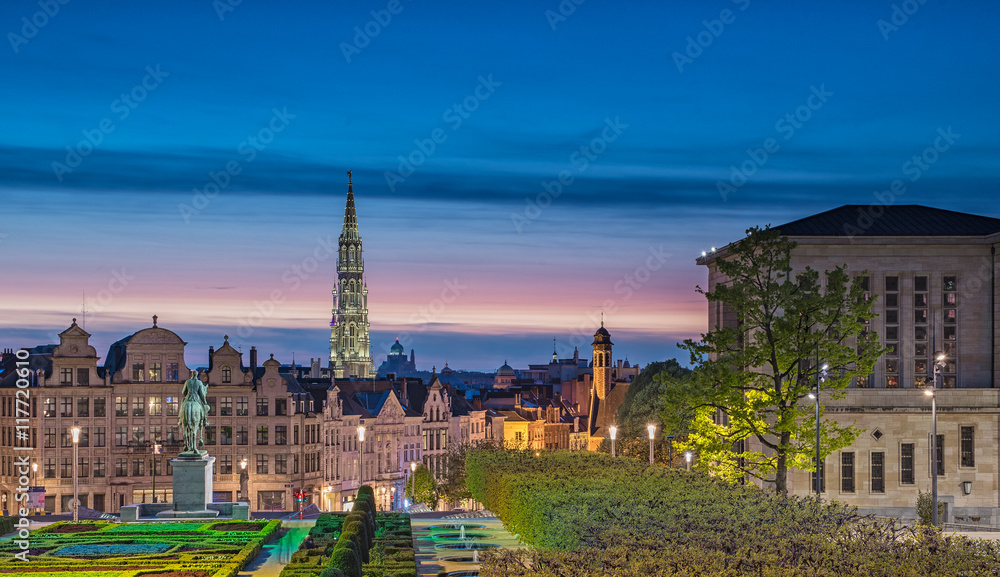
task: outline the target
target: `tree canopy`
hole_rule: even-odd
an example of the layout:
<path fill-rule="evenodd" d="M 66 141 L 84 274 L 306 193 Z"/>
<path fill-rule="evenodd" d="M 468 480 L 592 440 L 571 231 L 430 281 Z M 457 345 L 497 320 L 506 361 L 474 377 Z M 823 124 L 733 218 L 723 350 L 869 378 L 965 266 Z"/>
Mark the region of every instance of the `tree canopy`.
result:
<path fill-rule="evenodd" d="M 688 351 L 695 370 L 689 380 L 669 379 L 664 395 L 666 408 L 662 414 L 669 427 L 689 423 L 691 432 L 681 449 L 696 451 L 699 466 L 734 480 L 749 475 L 773 484 L 777 492 L 786 493 L 788 467 L 815 470 L 815 418 L 813 401 L 804 398 L 818 386 L 821 399 L 839 398 L 853 378 L 869 375 L 884 349 L 867 325 L 875 315 L 861 280 L 864 273 L 851 277 L 843 265 L 821 274 L 810 268 L 793 272 L 790 255 L 796 244 L 769 227 L 748 229 L 747 237 L 720 254 L 713 263 L 727 280 L 716 284 L 710 293 L 697 288 L 712 303 L 720 303 L 723 316 L 736 320 L 713 328 L 698 341 L 687 339 L 680 347 Z M 860 431 L 821 417 L 821 451 L 824 456 L 851 444 Z M 827 366 L 825 379 L 818 385 L 823 365 Z"/>

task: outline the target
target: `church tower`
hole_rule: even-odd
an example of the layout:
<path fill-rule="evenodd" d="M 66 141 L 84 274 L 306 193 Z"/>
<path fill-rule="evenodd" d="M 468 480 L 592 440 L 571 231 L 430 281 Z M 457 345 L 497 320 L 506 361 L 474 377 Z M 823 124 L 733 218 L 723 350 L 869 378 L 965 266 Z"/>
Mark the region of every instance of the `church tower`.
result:
<path fill-rule="evenodd" d="M 612 344 L 609 332 L 604 328 L 603 319 L 601 325 L 594 335 L 593 350 L 592 382 L 594 393 L 598 399 L 602 400 L 606 399 L 612 385 Z"/>
<path fill-rule="evenodd" d="M 371 379 L 374 375 L 370 344 L 367 299 L 368 290 L 364 277 L 364 265 L 362 249 L 362 240 L 359 234 L 350 170 L 348 171 L 349 183 L 343 226 L 339 241 L 339 250 L 337 270 L 338 278 L 333 290 L 334 308 L 331 322 L 330 355 L 330 367 L 335 378 L 354 377 Z"/>

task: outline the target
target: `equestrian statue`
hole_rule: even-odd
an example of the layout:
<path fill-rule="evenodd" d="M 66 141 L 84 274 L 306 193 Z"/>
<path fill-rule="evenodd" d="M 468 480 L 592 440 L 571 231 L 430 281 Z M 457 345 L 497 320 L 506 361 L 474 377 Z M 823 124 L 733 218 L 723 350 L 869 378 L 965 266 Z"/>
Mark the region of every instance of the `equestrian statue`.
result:
<path fill-rule="evenodd" d="M 184 450 L 178 457 L 195 457 L 200 458 L 207 455 L 207 451 L 198 448 L 204 444 L 204 428 L 210 424 L 207 419 L 209 408 L 206 396 L 207 390 L 207 385 L 197 378 L 196 372 L 192 371 L 189 378 L 184 384 L 182 391 L 182 399 L 179 412 L 179 425 L 183 433 L 184 443 Z"/>

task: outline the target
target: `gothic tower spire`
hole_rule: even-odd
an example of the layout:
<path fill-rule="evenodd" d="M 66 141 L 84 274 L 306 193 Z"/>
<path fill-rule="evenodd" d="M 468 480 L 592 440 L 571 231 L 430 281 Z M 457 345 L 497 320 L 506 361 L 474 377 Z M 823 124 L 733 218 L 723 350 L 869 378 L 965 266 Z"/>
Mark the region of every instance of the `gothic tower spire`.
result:
<path fill-rule="evenodd" d="M 361 238 L 358 227 L 351 171 L 348 171 L 349 183 L 342 230 L 339 240 L 339 250 L 337 270 L 338 278 L 333 290 L 335 304 L 331 326 L 330 351 L 330 366 L 336 378 L 352 377 L 369 378 L 373 376 L 373 364 L 371 359 L 367 301 L 368 290 L 364 277 L 364 264 Z"/>

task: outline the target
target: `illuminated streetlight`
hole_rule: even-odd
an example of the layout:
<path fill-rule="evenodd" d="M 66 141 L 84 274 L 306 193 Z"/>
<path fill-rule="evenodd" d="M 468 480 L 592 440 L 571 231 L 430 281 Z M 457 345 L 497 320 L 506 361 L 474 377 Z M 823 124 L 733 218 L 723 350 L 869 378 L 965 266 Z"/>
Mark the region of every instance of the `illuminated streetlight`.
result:
<path fill-rule="evenodd" d="M 616 441 L 617 427 L 613 425 L 609 427 L 611 446 L 611 455 L 613 459 L 616 455 L 615 442 Z"/>
<path fill-rule="evenodd" d="M 411 462 L 410 466 L 411 472 L 411 495 L 413 499 L 413 503 L 417 502 L 416 501 L 415 488 L 415 471 L 418 465 L 414 462 Z"/>
<path fill-rule="evenodd" d="M 77 522 L 79 518 L 78 515 L 78 452 L 80 433 L 80 427 L 72 427 L 73 455 L 73 521 Z"/>
<path fill-rule="evenodd" d="M 937 462 L 937 436 L 936 399 L 935 390 L 938 386 L 938 382 L 941 376 L 941 372 L 945 363 L 946 355 L 942 352 L 938 352 L 935 356 L 934 377 L 931 389 L 925 389 L 924 393 L 931 398 L 932 408 L 931 460 L 932 490 L 932 525 L 938 526 L 938 488 L 937 479 L 938 475 Z"/>
<path fill-rule="evenodd" d="M 692 458 L 693 456 L 691 451 L 687 451 L 685 454 L 686 463 L 687 467 L 687 470 L 690 471 L 691 469 Z"/>
<path fill-rule="evenodd" d="M 359 425 L 357 429 L 360 446 L 359 459 L 360 474 L 359 477 L 359 486 L 364 484 L 363 452 L 364 452 L 363 445 L 365 438 L 365 428 L 363 425 Z"/>
<path fill-rule="evenodd" d="M 656 426 L 655 424 L 651 424 L 647 426 L 650 444 L 650 448 L 649 459 L 650 465 L 654 464 L 654 441 Z"/>
<path fill-rule="evenodd" d="M 820 465 L 821 461 L 820 444 L 820 435 L 821 431 L 820 424 L 820 411 L 819 394 L 822 382 L 825 382 L 829 365 L 823 364 L 820 371 L 817 375 L 817 379 L 815 393 L 811 392 L 807 396 L 815 401 L 816 437 L 816 454 L 815 458 L 816 466 L 816 480 L 815 489 L 818 501 L 821 497 L 821 476 Z"/>
<path fill-rule="evenodd" d="M 240 484 L 241 502 L 249 502 L 248 489 L 248 479 L 249 475 L 247 471 L 248 461 L 245 456 L 240 462 Z"/>

